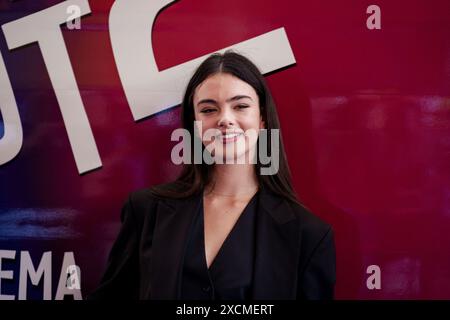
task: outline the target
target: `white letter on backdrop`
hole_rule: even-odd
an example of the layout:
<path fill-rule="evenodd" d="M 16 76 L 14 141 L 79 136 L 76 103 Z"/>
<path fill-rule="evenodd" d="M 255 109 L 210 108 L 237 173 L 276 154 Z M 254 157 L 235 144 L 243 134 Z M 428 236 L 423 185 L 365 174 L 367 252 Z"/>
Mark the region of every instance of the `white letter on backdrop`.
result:
<path fill-rule="evenodd" d="M 209 55 L 206 55 L 162 71 L 158 70 L 155 60 L 152 45 L 152 27 L 158 12 L 175 0 L 155 0 L 151 1 L 145 0 L 116 0 L 111 9 L 109 19 L 110 34 L 113 52 L 120 77 L 134 120 L 141 119 L 181 103 L 183 90 L 194 69 Z M 270 72 L 295 63 L 295 59 L 284 29 L 280 28 L 259 36 L 219 50 L 216 52 L 223 52 L 230 48 L 250 58 L 259 68 L 262 73 Z"/>
<path fill-rule="evenodd" d="M 68 134 L 69 140 L 78 170 L 80 174 L 102 166 L 101 161 L 89 122 L 84 107 L 61 31 L 60 25 L 67 22 L 67 8 L 71 6 L 79 6 L 80 10 L 80 16 L 90 13 L 91 11 L 87 0 L 68 0 L 46 9 L 3 25 L 2 27 L 9 49 L 17 48 L 31 43 L 38 42 L 46 66 L 60 107 L 64 123 Z M 73 14 L 72 19 L 76 18 Z"/>
<path fill-rule="evenodd" d="M 0 139 L 0 165 L 4 164 L 12 160 L 19 152 L 23 143 L 23 132 L 19 112 L 10 81 L 1 52 L 0 52 L 0 112 L 2 116 L 4 130 L 3 135 Z"/>

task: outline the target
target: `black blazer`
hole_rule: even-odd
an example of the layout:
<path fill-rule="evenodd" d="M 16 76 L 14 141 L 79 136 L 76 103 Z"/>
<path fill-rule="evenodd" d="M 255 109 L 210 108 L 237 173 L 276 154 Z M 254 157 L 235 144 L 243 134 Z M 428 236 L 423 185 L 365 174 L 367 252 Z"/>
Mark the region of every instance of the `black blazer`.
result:
<path fill-rule="evenodd" d="M 121 216 L 122 227 L 109 255 L 107 269 L 103 276 L 99 287 L 87 299 L 179 299 L 181 290 L 181 274 L 189 229 L 195 213 L 200 204 L 201 194 L 183 199 L 158 199 L 151 195 L 147 188 L 131 194 L 123 207 Z M 260 189 L 258 196 L 258 215 L 256 229 L 256 248 L 252 296 L 253 300 L 264 299 L 332 299 L 334 294 L 335 274 L 335 251 L 333 233 L 331 227 L 301 206 L 293 204 L 266 189 Z"/>

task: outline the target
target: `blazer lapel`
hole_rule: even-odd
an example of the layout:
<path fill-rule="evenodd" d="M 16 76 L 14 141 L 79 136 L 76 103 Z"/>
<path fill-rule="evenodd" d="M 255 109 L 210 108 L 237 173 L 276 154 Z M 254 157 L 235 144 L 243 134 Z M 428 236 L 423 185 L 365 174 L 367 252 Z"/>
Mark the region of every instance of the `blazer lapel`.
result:
<path fill-rule="evenodd" d="M 296 299 L 298 261 L 300 246 L 300 235 L 299 226 L 296 222 L 295 215 L 286 200 L 268 191 L 262 189 L 259 196 L 258 209 L 258 213 L 256 225 L 256 246 L 253 285 L 253 299 L 257 300 L 272 299 Z"/>
<path fill-rule="evenodd" d="M 189 231 L 196 213 L 199 208 L 201 196 L 199 195 L 185 199 L 171 200 L 161 200 L 157 210 L 157 218 L 153 236 L 152 251 L 152 257 L 150 267 L 151 299 L 175 299 L 179 298 L 181 282 L 180 276 L 181 276 L 183 260 L 185 253 Z"/>

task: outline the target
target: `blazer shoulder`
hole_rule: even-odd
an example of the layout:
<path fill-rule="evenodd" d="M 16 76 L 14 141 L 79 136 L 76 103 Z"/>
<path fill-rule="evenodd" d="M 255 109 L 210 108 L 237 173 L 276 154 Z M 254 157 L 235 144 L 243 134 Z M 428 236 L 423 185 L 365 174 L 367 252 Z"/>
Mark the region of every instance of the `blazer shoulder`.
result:
<path fill-rule="evenodd" d="M 128 204 L 133 211 L 138 217 L 147 212 L 153 208 L 160 202 L 164 202 L 169 204 L 176 200 L 167 197 L 159 196 L 155 190 L 162 191 L 176 191 L 180 190 L 180 186 L 174 182 L 165 183 L 156 185 L 155 186 L 139 189 L 134 191 L 129 194 L 126 204 Z"/>
<path fill-rule="evenodd" d="M 156 199 L 152 194 L 150 188 L 147 188 L 143 189 L 139 189 L 131 192 L 128 197 L 128 201 L 130 205 L 131 205 L 133 210 L 138 211 L 146 207 L 156 200 Z"/>
<path fill-rule="evenodd" d="M 145 219 L 149 215 L 153 212 L 158 200 L 152 193 L 150 188 L 143 188 L 130 192 L 123 206 L 122 215 L 122 220 L 124 219 L 124 215 L 130 215 L 134 217 L 138 223 L 138 224 L 142 224 Z"/>
<path fill-rule="evenodd" d="M 316 238 L 322 238 L 326 235 L 331 232 L 332 234 L 332 228 L 330 224 L 315 214 L 307 208 L 298 204 L 289 202 L 289 204 L 292 210 L 296 216 L 300 225 L 300 229 L 305 233 L 311 237 Z"/>
<path fill-rule="evenodd" d="M 301 250 L 302 253 L 299 265 L 302 274 L 310 265 L 310 271 L 315 270 L 330 277 L 329 283 L 334 283 L 335 275 L 335 255 L 334 232 L 330 224 L 329 224 L 313 213 L 308 209 L 297 204 L 292 204 L 293 210 L 297 216 L 299 225 Z M 311 281 L 316 278 L 309 275 L 306 281 Z M 328 294 L 324 296 L 332 296 L 332 294 Z"/>
<path fill-rule="evenodd" d="M 155 202 L 163 199 L 165 199 L 155 194 L 154 190 L 158 189 L 159 190 L 176 190 L 177 186 L 175 183 L 171 182 L 170 183 L 166 183 L 155 185 L 154 186 L 140 189 L 134 191 L 129 194 L 129 201 L 133 204 L 138 206 L 147 205 L 151 202 Z"/>

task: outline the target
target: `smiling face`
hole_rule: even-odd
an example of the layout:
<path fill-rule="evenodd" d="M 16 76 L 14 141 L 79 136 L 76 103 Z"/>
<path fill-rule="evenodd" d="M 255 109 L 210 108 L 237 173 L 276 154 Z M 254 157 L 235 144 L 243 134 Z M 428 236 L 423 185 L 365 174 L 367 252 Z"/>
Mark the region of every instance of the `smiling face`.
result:
<path fill-rule="evenodd" d="M 206 148 L 211 151 L 211 154 L 217 158 L 222 158 L 227 164 L 230 160 L 240 163 L 244 161 L 248 163 L 247 159 L 251 159 L 256 146 L 257 139 L 257 135 L 260 129 L 264 128 L 264 122 L 261 116 L 258 95 L 252 86 L 236 77 L 227 73 L 217 73 L 204 80 L 195 90 L 193 100 L 195 120 L 201 122 L 201 128 L 198 126 L 199 132 L 202 132 L 202 141 Z"/>

